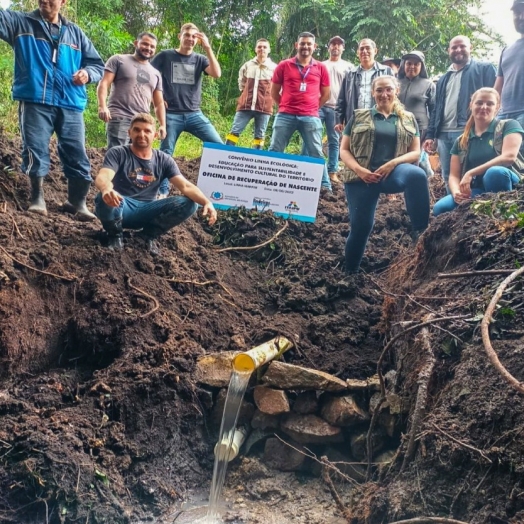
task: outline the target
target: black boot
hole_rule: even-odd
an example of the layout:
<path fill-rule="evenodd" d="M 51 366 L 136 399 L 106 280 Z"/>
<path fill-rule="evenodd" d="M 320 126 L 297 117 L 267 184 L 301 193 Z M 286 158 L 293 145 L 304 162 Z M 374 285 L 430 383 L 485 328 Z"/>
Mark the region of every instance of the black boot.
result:
<path fill-rule="evenodd" d="M 115 251 L 119 251 L 123 249 L 123 240 L 122 219 L 112 221 L 103 221 L 102 224 L 104 229 L 107 233 L 108 237 L 108 248 Z"/>
<path fill-rule="evenodd" d="M 92 181 L 82 178 L 72 178 L 68 180 L 68 200 L 62 205 L 62 210 L 66 212 L 75 214 L 76 218 L 81 221 L 90 221 L 96 218 L 94 214 L 89 211 L 86 205 L 86 198 Z"/>
<path fill-rule="evenodd" d="M 30 177 L 31 189 L 31 203 L 27 211 L 34 213 L 42 215 L 47 216 L 46 204 L 44 199 L 43 186 L 44 177 Z"/>
<path fill-rule="evenodd" d="M 425 230 L 426 229 L 422 229 L 418 230 L 412 230 L 410 234 L 410 235 L 412 242 L 413 245 L 417 244 L 419 238 Z"/>

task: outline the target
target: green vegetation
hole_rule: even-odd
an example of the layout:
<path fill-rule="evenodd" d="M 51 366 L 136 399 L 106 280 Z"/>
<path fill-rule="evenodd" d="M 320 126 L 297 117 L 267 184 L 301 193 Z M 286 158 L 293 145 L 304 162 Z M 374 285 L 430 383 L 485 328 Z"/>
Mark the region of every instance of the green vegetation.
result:
<path fill-rule="evenodd" d="M 327 40 L 337 33 L 346 39 L 345 58 L 354 62 L 357 42 L 364 37 L 372 37 L 379 45 L 379 56 L 399 56 L 404 52 L 416 48 L 425 51 L 429 68 L 432 72 L 444 72 L 448 63 L 446 48 L 451 37 L 461 33 L 472 38 L 476 56 L 481 56 L 486 45 L 485 36 L 494 37 L 479 18 L 471 13 L 471 7 L 478 5 L 478 0 L 393 0 L 381 3 L 374 0 L 309 0 L 299 3 L 288 0 L 263 0 L 239 2 L 232 0 L 182 0 L 174 4 L 171 0 L 107 0 L 103 2 L 92 0 L 72 0 L 64 5 L 64 14 L 83 28 L 105 60 L 115 53 L 131 52 L 133 39 L 140 31 L 149 30 L 159 37 L 159 50 L 177 46 L 177 30 L 184 22 L 193 21 L 208 35 L 224 72 L 218 81 L 208 78 L 204 80 L 202 109 L 215 124 L 221 136 L 225 136 L 230 128 L 238 96 L 237 76 L 240 65 L 252 56 L 255 43 L 258 38 L 265 37 L 272 43 L 272 59 L 277 61 L 293 54 L 296 37 L 300 31 L 310 31 L 317 35 L 319 47 L 317 58 L 325 60 Z M 0 42 L 0 118 L 4 129 L 11 133 L 18 133 L 17 108 L 10 100 L 13 63 L 13 53 L 9 46 Z M 105 144 L 104 124 L 98 119 L 95 86 L 89 86 L 89 104 L 85 114 L 88 146 L 99 147 Z M 184 133 L 177 146 L 176 155 L 194 157 L 200 155 L 201 147 L 199 141 Z M 36 0 L 14 0 L 12 9 L 27 11 L 37 8 Z M 239 144 L 250 147 L 252 134 L 246 130 Z"/>

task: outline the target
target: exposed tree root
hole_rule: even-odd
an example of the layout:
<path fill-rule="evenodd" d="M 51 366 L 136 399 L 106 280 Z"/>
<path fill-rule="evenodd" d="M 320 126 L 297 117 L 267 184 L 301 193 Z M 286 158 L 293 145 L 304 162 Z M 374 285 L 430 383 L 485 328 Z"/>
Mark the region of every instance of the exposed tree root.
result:
<path fill-rule="evenodd" d="M 500 284 L 486 310 L 481 323 L 481 329 L 483 344 L 486 352 L 491 363 L 504 379 L 515 389 L 520 393 L 524 395 L 524 384 L 520 382 L 508 372 L 506 368 L 501 363 L 491 344 L 489 333 L 489 326 L 496 306 L 506 288 L 511 282 L 524 273 L 524 266 L 513 272 Z"/>
<path fill-rule="evenodd" d="M 447 518 L 439 517 L 419 517 L 415 518 L 392 522 L 389 524 L 426 524 L 430 523 L 451 524 L 469 524 L 469 523 L 462 521 Z"/>
<path fill-rule="evenodd" d="M 149 316 L 159 309 L 160 305 L 157 299 L 151 295 L 139 288 L 135 286 L 131 283 L 131 278 L 129 278 L 127 284 L 134 290 L 153 301 L 155 305 L 152 309 L 140 317 L 144 318 Z"/>
<path fill-rule="evenodd" d="M 436 361 L 431 346 L 428 328 L 423 328 L 421 332 L 422 343 L 422 347 L 425 355 L 424 364 L 418 376 L 418 391 L 410 427 L 407 448 L 401 468 L 401 472 L 412 462 L 416 449 L 416 435 L 420 427 L 423 416 L 425 411 L 428 393 L 428 387 Z"/>
<path fill-rule="evenodd" d="M 232 247 L 217 249 L 216 252 L 237 251 L 241 251 L 254 250 L 265 246 L 269 244 L 273 241 L 282 233 L 286 230 L 289 225 L 289 222 L 286 222 L 282 228 L 274 235 L 270 239 L 260 244 L 253 246 L 248 246 Z"/>
<path fill-rule="evenodd" d="M 437 277 L 441 279 L 452 278 L 473 277 L 483 275 L 489 275 L 508 274 L 514 271 L 511 269 L 497 269 L 493 270 L 486 270 L 472 271 L 452 273 L 438 273 Z"/>

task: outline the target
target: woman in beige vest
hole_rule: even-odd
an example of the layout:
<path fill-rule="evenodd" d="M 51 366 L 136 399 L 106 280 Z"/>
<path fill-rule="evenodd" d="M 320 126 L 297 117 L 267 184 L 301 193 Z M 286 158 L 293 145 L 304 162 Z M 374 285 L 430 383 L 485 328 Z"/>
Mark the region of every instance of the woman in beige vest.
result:
<path fill-rule="evenodd" d="M 380 194 L 404 193 L 407 209 L 412 225 L 411 235 L 414 241 L 427 227 L 429 219 L 429 192 L 425 172 L 416 165 L 420 155 L 420 139 L 417 123 L 413 114 L 405 110 L 398 98 L 399 87 L 396 78 L 389 76 L 383 76 L 375 79 L 372 85 L 372 94 L 376 105 L 370 109 L 356 110 L 354 115 L 345 128 L 341 146 L 341 158 L 348 169 L 342 172 L 350 219 L 350 231 L 345 248 L 346 274 L 358 273 L 367 241 L 373 227 L 376 207 Z"/>

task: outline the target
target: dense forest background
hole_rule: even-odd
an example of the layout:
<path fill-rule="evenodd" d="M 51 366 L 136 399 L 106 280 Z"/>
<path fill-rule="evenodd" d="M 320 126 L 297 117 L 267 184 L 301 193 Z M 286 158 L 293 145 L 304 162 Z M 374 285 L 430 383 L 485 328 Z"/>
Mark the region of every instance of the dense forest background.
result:
<path fill-rule="evenodd" d="M 476 14 L 480 0 L 389 0 L 383 3 L 372 0 L 305 0 L 298 2 L 291 0 L 169 0 L 71 0 L 63 7 L 63 14 L 83 28 L 105 61 L 113 54 L 133 52 L 132 43 L 139 32 L 146 30 L 155 33 L 159 39 L 158 51 L 178 46 L 177 33 L 183 23 L 192 22 L 208 35 L 222 68 L 222 77 L 217 80 L 205 78 L 202 107 L 224 137 L 229 129 L 238 96 L 237 76 L 240 65 L 252 56 L 256 39 L 263 37 L 271 42 L 273 61 L 292 56 L 297 33 L 308 30 L 316 35 L 318 43 L 317 59 L 327 59 L 327 42 L 331 36 L 340 35 L 346 39 L 345 59 L 355 63 L 357 42 L 364 37 L 374 38 L 379 48 L 379 59 L 385 56 L 398 56 L 415 48 L 424 51 L 431 74 L 445 71 L 448 65 L 446 48 L 450 38 L 458 34 L 470 35 L 475 47 L 475 57 L 484 56 L 489 41 L 499 39 Z M 0 121 L 6 132 L 17 133 L 17 106 L 11 100 L 11 86 L 14 56 L 10 46 L 0 42 Z M 104 124 L 97 118 L 96 86 L 89 85 L 90 102 L 85 114 L 88 145 L 98 147 L 105 146 Z M 15 0 L 10 9 L 29 11 L 38 7 L 35 0 Z M 198 142 L 186 139 L 177 146 L 177 155 L 185 155 L 199 146 Z"/>

